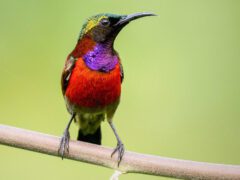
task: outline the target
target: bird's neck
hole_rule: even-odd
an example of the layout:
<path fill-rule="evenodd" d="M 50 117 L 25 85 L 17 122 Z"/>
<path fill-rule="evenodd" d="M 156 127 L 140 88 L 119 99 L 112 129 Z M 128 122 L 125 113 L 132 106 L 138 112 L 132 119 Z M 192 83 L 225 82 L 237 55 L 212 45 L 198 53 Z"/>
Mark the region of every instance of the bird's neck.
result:
<path fill-rule="evenodd" d="M 118 62 L 118 57 L 116 53 L 113 48 L 113 43 L 111 42 L 101 43 L 97 43 L 90 38 L 88 37 L 84 37 L 86 38 L 81 39 L 76 46 L 72 54 L 75 57 L 82 57 L 84 61 L 88 67 L 89 68 L 93 70 L 104 72 L 108 72 L 115 68 Z"/>

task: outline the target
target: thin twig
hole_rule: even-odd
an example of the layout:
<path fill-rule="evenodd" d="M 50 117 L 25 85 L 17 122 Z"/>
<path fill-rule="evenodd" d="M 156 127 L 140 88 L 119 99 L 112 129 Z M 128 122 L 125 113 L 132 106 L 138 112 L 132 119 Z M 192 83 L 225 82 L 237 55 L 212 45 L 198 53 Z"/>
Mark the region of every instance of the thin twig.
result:
<path fill-rule="evenodd" d="M 117 165 L 117 156 L 115 155 L 111 158 L 112 149 L 105 147 L 87 143 L 76 141 L 70 141 L 70 146 L 69 153 L 65 158 L 85 162 L 103 166 L 117 170 L 126 173 L 141 173 L 153 175 L 187 179 L 223 179 L 240 180 L 240 165 L 228 165 L 199 162 L 162 157 L 150 155 L 141 154 L 133 152 L 125 152 L 123 159 L 118 168 Z M 2 125 L 0 125 L 0 144 L 2 144 L 15 147 L 33 151 L 51 155 L 58 156 L 58 150 L 60 139 L 61 138 L 36 132 L 13 127 Z"/>
<path fill-rule="evenodd" d="M 118 180 L 120 175 L 123 174 L 121 173 L 123 172 L 116 170 L 112 176 L 111 175 L 110 180 Z"/>

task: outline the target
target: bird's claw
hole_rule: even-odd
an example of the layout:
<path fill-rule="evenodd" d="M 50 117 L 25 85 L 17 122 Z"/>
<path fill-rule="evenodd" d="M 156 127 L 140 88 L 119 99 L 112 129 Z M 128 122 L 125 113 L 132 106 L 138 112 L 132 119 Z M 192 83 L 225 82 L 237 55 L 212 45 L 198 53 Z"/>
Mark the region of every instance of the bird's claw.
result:
<path fill-rule="evenodd" d="M 120 142 L 119 141 L 116 147 L 113 152 L 112 151 L 111 158 L 117 151 L 118 153 L 118 167 L 120 163 L 124 154 L 125 149 L 124 148 L 124 144 Z"/>
<path fill-rule="evenodd" d="M 58 155 L 62 157 L 62 159 L 65 157 L 63 156 L 69 152 L 69 145 L 70 135 L 68 130 L 65 130 L 61 139 L 60 144 L 58 151 Z"/>

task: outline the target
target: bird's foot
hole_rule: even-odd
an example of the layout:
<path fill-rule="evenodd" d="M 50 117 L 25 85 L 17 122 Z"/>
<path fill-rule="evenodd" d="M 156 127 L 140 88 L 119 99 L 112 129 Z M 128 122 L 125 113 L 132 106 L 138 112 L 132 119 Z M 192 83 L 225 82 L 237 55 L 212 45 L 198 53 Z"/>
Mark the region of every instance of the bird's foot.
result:
<path fill-rule="evenodd" d="M 69 152 L 69 145 L 70 135 L 68 130 L 65 130 L 61 139 L 60 144 L 58 151 L 58 155 L 62 157 L 62 159 L 65 157 L 63 156 Z"/>
<path fill-rule="evenodd" d="M 117 146 L 116 147 L 113 152 L 112 151 L 111 158 L 117 151 L 118 153 L 118 167 L 120 163 L 124 154 L 125 149 L 124 148 L 124 144 L 122 142 L 118 142 Z"/>

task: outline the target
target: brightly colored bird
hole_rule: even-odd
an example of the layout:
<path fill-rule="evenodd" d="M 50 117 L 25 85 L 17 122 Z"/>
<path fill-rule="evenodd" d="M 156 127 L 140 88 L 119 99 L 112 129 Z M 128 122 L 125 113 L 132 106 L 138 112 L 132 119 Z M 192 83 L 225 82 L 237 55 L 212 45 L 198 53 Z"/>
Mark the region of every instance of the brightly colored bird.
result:
<path fill-rule="evenodd" d="M 75 48 L 68 56 L 63 71 L 61 81 L 62 91 L 66 104 L 67 109 L 71 116 L 60 142 L 59 153 L 63 158 L 65 153 L 68 153 L 69 149 L 69 141 L 70 139 L 69 128 L 73 120 L 79 124 L 78 140 L 97 144 L 101 145 L 101 130 L 100 126 L 102 121 L 106 119 L 110 125 L 117 139 L 117 145 L 112 154 L 118 152 L 118 166 L 124 154 L 124 146 L 113 124 L 113 117 L 120 101 L 121 89 L 121 84 L 124 77 L 123 68 L 117 52 L 113 49 L 114 40 L 123 27 L 133 20 L 147 16 L 152 16 L 155 14 L 149 13 L 137 13 L 129 15 L 118 15 L 105 13 L 90 17 L 83 26 Z"/>

